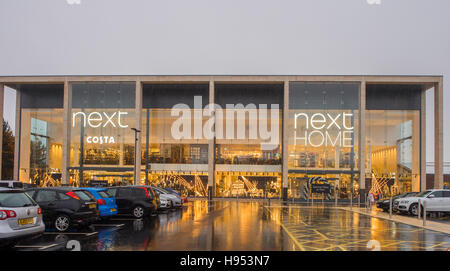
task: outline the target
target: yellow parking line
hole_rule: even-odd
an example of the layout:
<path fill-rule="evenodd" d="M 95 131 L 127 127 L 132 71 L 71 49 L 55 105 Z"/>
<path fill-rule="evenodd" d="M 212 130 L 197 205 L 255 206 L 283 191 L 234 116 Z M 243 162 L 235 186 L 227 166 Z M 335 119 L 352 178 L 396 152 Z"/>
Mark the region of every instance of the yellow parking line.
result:
<path fill-rule="evenodd" d="M 284 225 L 280 220 L 278 223 L 288 235 L 296 245 L 301 251 L 305 251 L 304 247 L 302 246 L 292 234 Z M 266 207 L 266 209 L 270 212 L 271 212 L 269 208 Z"/>

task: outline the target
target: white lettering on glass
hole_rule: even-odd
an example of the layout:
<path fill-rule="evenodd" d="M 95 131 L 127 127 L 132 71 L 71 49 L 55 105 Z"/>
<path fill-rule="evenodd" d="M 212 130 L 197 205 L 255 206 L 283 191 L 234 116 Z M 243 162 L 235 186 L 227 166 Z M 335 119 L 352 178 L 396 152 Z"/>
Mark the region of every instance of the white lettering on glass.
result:
<path fill-rule="evenodd" d="M 314 147 L 329 146 L 353 147 L 354 135 L 354 127 L 352 124 L 353 113 L 326 114 L 320 113 L 315 113 L 311 116 L 306 113 L 298 113 L 294 115 L 294 145 L 304 145 L 306 146 L 310 145 Z"/>

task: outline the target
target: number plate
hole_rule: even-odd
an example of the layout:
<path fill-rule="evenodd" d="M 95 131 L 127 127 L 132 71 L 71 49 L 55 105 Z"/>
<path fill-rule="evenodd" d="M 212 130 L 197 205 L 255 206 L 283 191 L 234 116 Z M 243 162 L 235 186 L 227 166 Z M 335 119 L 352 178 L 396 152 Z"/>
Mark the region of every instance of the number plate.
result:
<path fill-rule="evenodd" d="M 117 209 L 113 208 L 112 207 L 111 212 L 115 212 L 116 210 Z"/>
<path fill-rule="evenodd" d="M 94 209 L 96 208 L 96 204 L 89 204 L 89 208 Z"/>
<path fill-rule="evenodd" d="M 34 223 L 34 218 L 26 218 L 24 219 L 19 219 L 18 222 L 19 225 L 26 225 Z"/>

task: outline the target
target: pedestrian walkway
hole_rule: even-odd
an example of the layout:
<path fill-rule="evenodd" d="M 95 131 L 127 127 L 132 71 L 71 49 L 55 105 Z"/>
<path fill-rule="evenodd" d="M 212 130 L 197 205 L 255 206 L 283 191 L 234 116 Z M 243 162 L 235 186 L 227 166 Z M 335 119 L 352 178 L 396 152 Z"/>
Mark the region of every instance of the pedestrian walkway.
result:
<path fill-rule="evenodd" d="M 346 207 L 337 207 L 339 208 L 348 211 L 354 212 L 365 215 L 378 218 L 406 224 L 413 226 L 435 231 L 450 234 L 450 224 L 443 222 L 432 221 L 427 218 L 425 227 L 423 224 L 423 219 L 418 219 L 417 217 L 413 217 L 394 214 L 390 218 L 389 213 L 382 212 L 375 209 L 369 210 L 365 208 L 361 208 L 353 207 L 354 208 Z"/>

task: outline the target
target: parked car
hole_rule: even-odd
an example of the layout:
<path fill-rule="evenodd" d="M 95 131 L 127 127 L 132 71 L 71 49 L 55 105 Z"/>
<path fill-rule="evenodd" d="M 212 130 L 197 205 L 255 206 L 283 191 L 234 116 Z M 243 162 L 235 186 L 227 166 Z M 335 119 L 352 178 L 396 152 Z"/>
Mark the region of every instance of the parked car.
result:
<path fill-rule="evenodd" d="M 152 187 L 155 191 L 155 192 L 159 194 L 160 198 L 165 198 L 170 201 L 170 204 L 172 208 L 181 208 L 182 206 L 182 202 L 181 198 L 177 195 L 173 194 L 166 190 L 162 188 L 158 187 Z"/>
<path fill-rule="evenodd" d="M 0 188 L 0 247 L 6 247 L 13 246 L 20 240 L 42 234 L 45 230 L 45 226 L 42 219 L 42 210 L 38 204 L 32 199 L 21 189 Z"/>
<path fill-rule="evenodd" d="M 80 188 L 68 187 L 51 187 L 46 188 L 35 188 L 25 190 L 27 194 L 31 196 L 40 206 L 42 209 L 44 222 L 50 227 L 54 227 L 57 231 L 64 232 L 75 226 L 88 226 L 98 220 L 98 214 L 97 203 L 94 197 L 89 192 L 81 190 Z"/>
<path fill-rule="evenodd" d="M 152 195 L 153 200 L 153 204 L 157 211 L 160 207 L 161 203 L 159 195 L 153 190 L 151 186 L 145 185 L 136 185 L 131 187 L 136 187 L 140 188 L 145 189 L 147 193 Z"/>
<path fill-rule="evenodd" d="M 87 191 L 96 199 L 98 207 L 99 213 L 100 218 L 107 218 L 111 216 L 115 215 L 118 213 L 116 201 L 114 197 L 107 192 L 105 188 L 79 188 L 82 190 Z"/>
<path fill-rule="evenodd" d="M 0 187 L 16 189 L 22 189 L 35 188 L 36 186 L 37 185 L 26 183 L 24 183 L 20 181 L 8 180 L 1 180 L 0 183 Z"/>
<path fill-rule="evenodd" d="M 23 189 L 24 187 L 24 183 L 19 181 L 9 180 L 0 180 L 0 187 L 6 188 L 17 189 Z"/>
<path fill-rule="evenodd" d="M 181 198 L 182 202 L 182 203 L 186 203 L 187 201 L 187 196 L 176 190 L 168 187 L 164 187 L 164 191 L 165 190 L 173 194 L 177 195 Z"/>
<path fill-rule="evenodd" d="M 400 212 L 408 213 L 416 216 L 418 215 L 419 199 L 421 203 L 421 209 L 423 212 L 423 202 L 427 202 L 426 203 L 427 212 L 450 212 L 450 189 L 434 189 L 432 190 L 428 190 L 421 192 L 416 195 L 412 197 L 406 197 L 399 200 L 398 208 Z"/>
<path fill-rule="evenodd" d="M 388 212 L 390 207 L 389 206 L 390 199 L 389 198 L 385 198 L 376 202 L 377 209 L 378 208 L 383 209 L 384 212 Z M 394 207 L 395 205 L 395 201 L 398 199 L 407 197 L 412 196 L 413 196 L 418 193 L 416 192 L 406 192 L 392 197 L 392 209 L 395 213 Z"/>
<path fill-rule="evenodd" d="M 129 214 L 136 218 L 141 218 L 147 215 L 151 215 L 152 213 L 156 211 L 156 207 L 153 203 L 153 195 L 146 190 L 141 187 L 129 186 L 122 186 L 118 187 L 111 187 L 106 189 L 108 193 L 115 197 L 118 208 L 118 214 Z"/>

